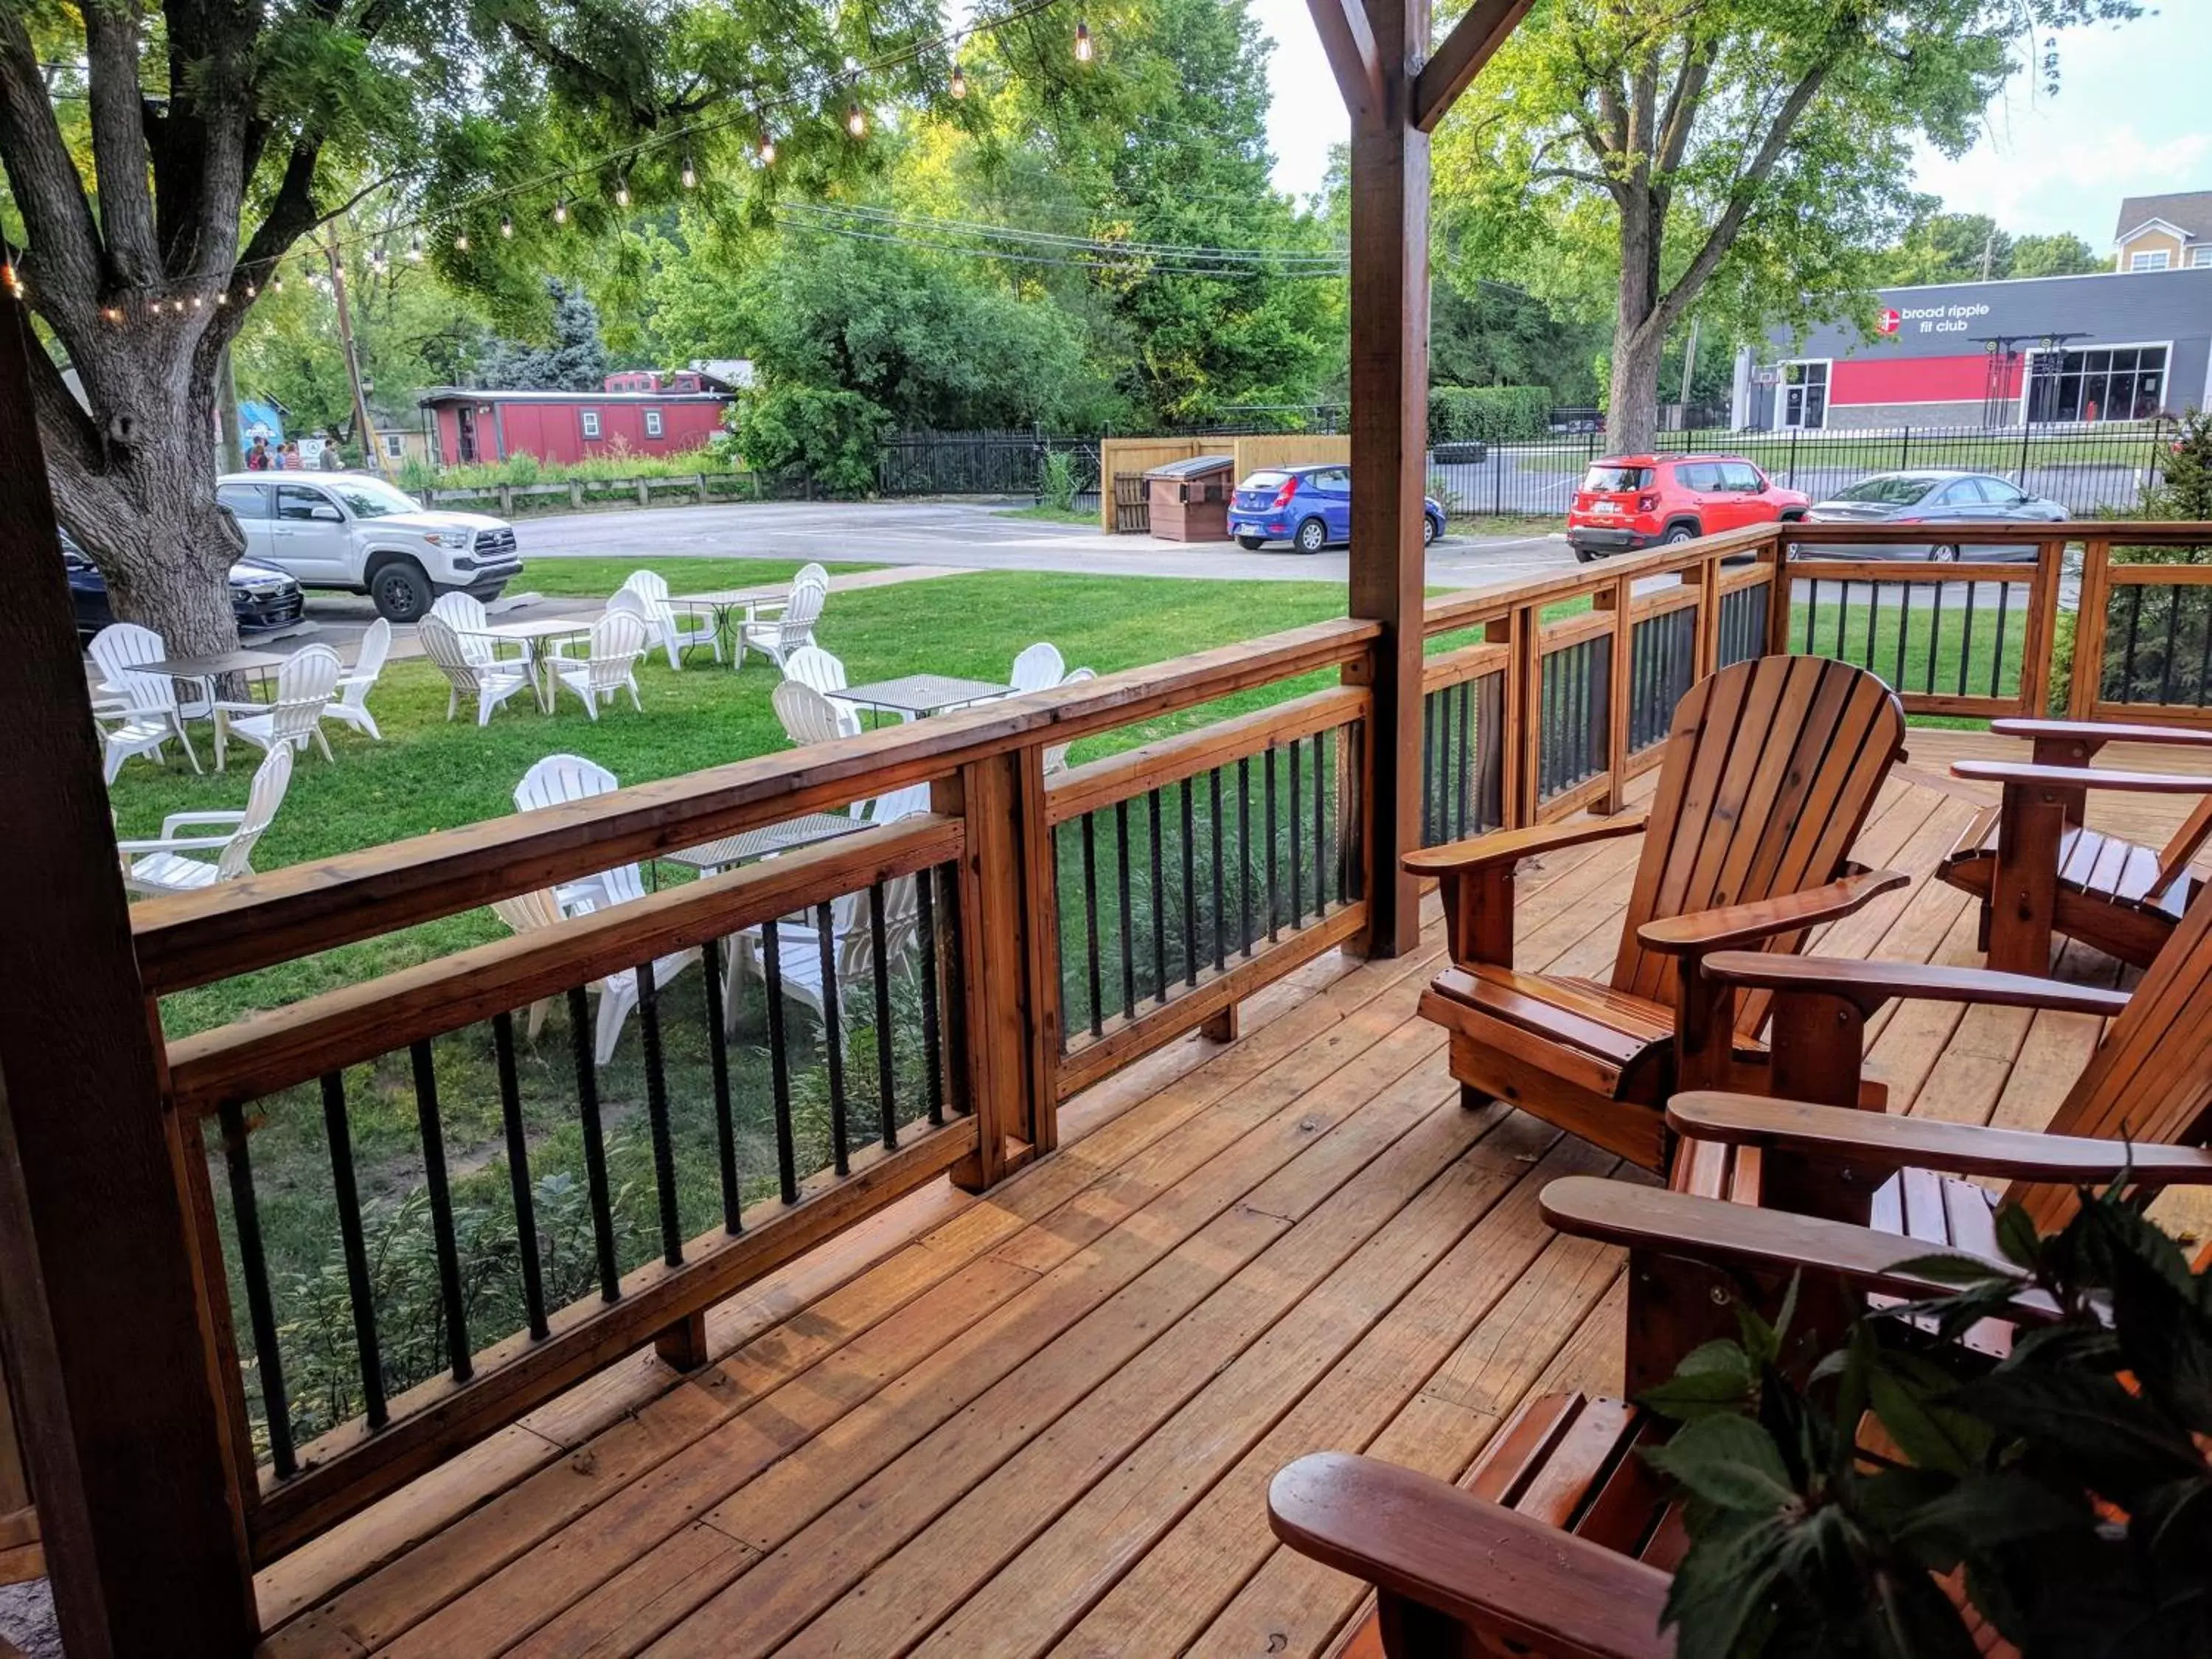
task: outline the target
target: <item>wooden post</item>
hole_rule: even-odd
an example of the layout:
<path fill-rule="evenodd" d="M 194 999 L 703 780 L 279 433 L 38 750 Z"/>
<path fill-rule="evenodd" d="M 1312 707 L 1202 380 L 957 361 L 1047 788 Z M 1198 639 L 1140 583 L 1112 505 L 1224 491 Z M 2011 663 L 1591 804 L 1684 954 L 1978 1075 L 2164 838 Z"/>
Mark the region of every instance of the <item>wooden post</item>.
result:
<path fill-rule="evenodd" d="M 1789 652 L 1792 605 L 1790 544 L 1784 531 L 1778 526 L 1773 539 L 1760 551 L 1771 560 L 1773 572 L 1769 588 L 1765 647 L 1766 655 L 1785 654 Z"/>
<path fill-rule="evenodd" d="M 187 1143 L 162 1101 L 161 1064 L 140 986 L 82 668 L 32 406 L 26 354 L 39 348 L 19 310 L 0 326 L 0 515 L 12 553 L 0 605 L 0 821 L 13 854 L 37 879 L 19 884 L 0 940 L 0 1343 L 28 1463 L 64 1641 L 73 1659 L 151 1654 L 238 1657 L 253 1646 L 257 1626 L 244 1522 L 206 1293 L 182 1198 Z"/>
<path fill-rule="evenodd" d="M 2099 539 L 2085 544 L 2068 700 L 2068 717 L 2079 721 L 2090 720 L 2101 694 L 2103 655 L 2108 612 L 2110 544 Z"/>
<path fill-rule="evenodd" d="M 2036 578 L 2029 588 L 2029 610 L 2023 641 L 2019 696 L 2021 714 L 2032 718 L 2043 718 L 2049 713 L 2057 618 L 2061 594 L 2063 541 L 2053 540 L 2038 544 Z"/>
<path fill-rule="evenodd" d="M 1611 637 L 1606 756 L 1608 780 L 1606 793 L 1596 810 L 1609 816 L 1625 807 L 1630 732 L 1634 627 L 1632 580 L 1623 577 L 1609 590 L 1601 590 L 1593 596 L 1595 607 L 1613 612 L 1613 632 Z"/>

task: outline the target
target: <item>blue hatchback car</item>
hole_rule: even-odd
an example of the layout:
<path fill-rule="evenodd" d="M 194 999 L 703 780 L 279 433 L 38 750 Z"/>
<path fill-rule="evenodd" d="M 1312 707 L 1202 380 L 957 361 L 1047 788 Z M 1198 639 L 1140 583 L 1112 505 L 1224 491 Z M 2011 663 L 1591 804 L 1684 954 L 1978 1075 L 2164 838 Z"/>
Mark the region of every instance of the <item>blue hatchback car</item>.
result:
<path fill-rule="evenodd" d="M 1229 532 L 1247 550 L 1256 550 L 1271 541 L 1289 540 L 1299 553 L 1316 554 L 1328 545 L 1347 544 L 1351 534 L 1350 469 L 1346 465 L 1322 465 L 1257 471 L 1238 484 L 1227 514 Z M 1423 545 L 1437 540 L 1445 528 L 1444 511 L 1433 498 L 1424 498 Z"/>

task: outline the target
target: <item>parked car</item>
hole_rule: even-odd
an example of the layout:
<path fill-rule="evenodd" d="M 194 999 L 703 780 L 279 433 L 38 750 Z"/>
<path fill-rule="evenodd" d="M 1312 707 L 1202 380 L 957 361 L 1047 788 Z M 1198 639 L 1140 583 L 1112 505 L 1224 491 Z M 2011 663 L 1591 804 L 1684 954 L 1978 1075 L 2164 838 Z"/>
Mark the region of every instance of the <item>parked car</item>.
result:
<path fill-rule="evenodd" d="M 1268 542 L 1288 539 L 1299 553 L 1316 554 L 1328 545 L 1348 544 L 1351 534 L 1350 469 L 1343 465 L 1316 465 L 1257 471 L 1237 485 L 1228 514 L 1228 531 L 1244 549 L 1257 550 Z M 1423 544 L 1428 546 L 1444 533 L 1444 510 L 1433 498 L 1424 498 Z"/>
<path fill-rule="evenodd" d="M 1566 536 L 1578 560 L 1586 562 L 1600 556 L 1689 541 L 1703 535 L 1802 517 L 1810 502 L 1804 494 L 1777 485 L 1755 465 L 1740 457 L 1715 454 L 1635 454 L 1604 458 L 1589 465 L 1569 506 Z"/>
<path fill-rule="evenodd" d="M 1998 476 L 1950 471 L 1916 471 L 1881 473 L 1856 482 L 1833 497 L 1814 504 L 1805 514 L 1807 522 L 1907 525 L 1927 521 L 2057 523 L 2071 517 L 2063 504 L 2029 495 Z M 1808 545 L 1796 550 L 1860 559 L 1923 559 L 1937 562 L 2032 560 L 2036 551 L 2032 544 L 1965 545 L 1938 541 L 1929 543 Z"/>
<path fill-rule="evenodd" d="M 304 597 L 300 585 L 283 571 L 251 558 L 234 563 L 229 573 L 229 587 L 240 633 L 248 635 L 270 633 L 298 623 L 303 612 Z M 77 544 L 64 531 L 59 538 L 79 635 L 86 640 L 115 621 L 105 578 Z"/>
<path fill-rule="evenodd" d="M 412 622 L 426 613 L 441 593 L 461 590 L 485 600 L 494 599 L 522 568 L 513 526 L 482 514 L 430 510 L 383 480 L 365 475 L 246 472 L 224 475 L 218 482 L 218 499 L 237 519 L 252 556 L 288 572 L 304 586 L 368 594 L 380 615 L 394 622 Z"/>

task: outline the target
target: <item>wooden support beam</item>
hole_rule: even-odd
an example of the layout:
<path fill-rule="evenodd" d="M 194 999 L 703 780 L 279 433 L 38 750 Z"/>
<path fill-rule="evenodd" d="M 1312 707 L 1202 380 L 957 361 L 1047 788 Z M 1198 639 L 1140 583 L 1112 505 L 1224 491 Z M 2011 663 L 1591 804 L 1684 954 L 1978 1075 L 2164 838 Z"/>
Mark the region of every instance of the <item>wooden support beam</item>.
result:
<path fill-rule="evenodd" d="M 1364 114 L 1379 113 L 1384 100 L 1384 70 L 1364 0 L 1308 0 L 1308 5 L 1346 106 L 1357 123 Z"/>
<path fill-rule="evenodd" d="M 1413 948 L 1420 937 L 1417 884 L 1402 868 L 1402 857 L 1420 841 L 1422 676 L 1425 554 L 1423 544 L 1428 397 L 1430 149 L 1428 135 L 1410 123 L 1413 58 L 1429 39 L 1428 0 L 1376 0 L 1368 13 L 1382 79 L 1378 105 L 1351 104 L 1350 391 L 1353 537 L 1350 556 L 1350 613 L 1382 625 L 1375 650 L 1369 953 L 1390 957 Z"/>
<path fill-rule="evenodd" d="M 1474 0 L 1415 77 L 1412 104 L 1412 123 L 1423 132 L 1432 132 L 1438 122 L 1515 28 L 1534 0 Z M 1312 0 L 1317 9 L 1322 0 Z"/>
<path fill-rule="evenodd" d="M 31 398 L 27 353 L 40 350 L 19 307 L 0 320 L 0 517 L 9 551 L 0 603 L 0 832 L 32 879 L 17 884 L 0 939 L 0 1333 L 64 1643 L 73 1659 L 155 1654 L 236 1658 L 252 1650 L 257 1632 L 242 1506 L 198 1252 L 188 1240 L 182 1174 L 187 1143 L 161 1099 L 161 1063 L 135 963 L 111 819 Z"/>

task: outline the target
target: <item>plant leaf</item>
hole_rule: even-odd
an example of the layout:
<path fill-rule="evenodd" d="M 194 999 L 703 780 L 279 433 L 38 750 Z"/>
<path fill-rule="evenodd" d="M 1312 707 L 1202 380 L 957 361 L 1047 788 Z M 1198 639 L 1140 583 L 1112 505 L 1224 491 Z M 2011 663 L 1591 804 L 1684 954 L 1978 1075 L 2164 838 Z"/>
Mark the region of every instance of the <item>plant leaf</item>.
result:
<path fill-rule="evenodd" d="M 1672 1377 L 1640 1395 L 1638 1402 L 1668 1418 L 1686 1422 L 1718 1411 L 1741 1414 L 1751 1407 L 1758 1376 L 1747 1349 L 1738 1343 L 1717 1339 L 1693 1350 L 1681 1360 Z"/>
<path fill-rule="evenodd" d="M 1790 1482 L 1784 1462 L 1771 1435 L 1759 1425 L 1740 1415 L 1705 1415 L 1687 1425 L 1664 1445 L 1646 1448 L 1643 1454 L 1654 1468 L 1670 1476 L 1693 1497 L 1724 1511 L 1771 1516 L 1797 1511 L 1802 1506 L 1801 1496 Z"/>

